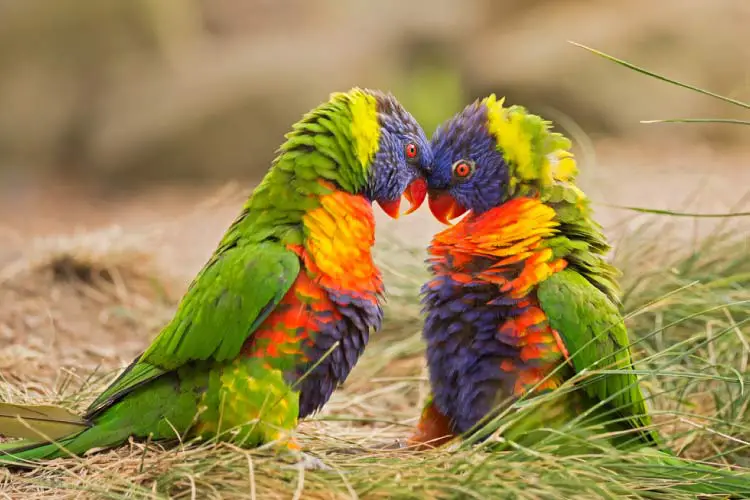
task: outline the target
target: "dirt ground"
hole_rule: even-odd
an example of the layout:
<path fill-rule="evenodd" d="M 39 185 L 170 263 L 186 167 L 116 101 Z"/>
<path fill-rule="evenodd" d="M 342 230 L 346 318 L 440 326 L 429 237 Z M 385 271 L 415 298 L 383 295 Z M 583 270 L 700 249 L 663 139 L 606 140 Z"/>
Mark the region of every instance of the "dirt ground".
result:
<path fill-rule="evenodd" d="M 236 183 L 223 186 L 152 189 L 131 197 L 100 199 L 75 188 L 38 188 L 5 192 L 0 202 L 0 374 L 8 380 L 20 383 L 31 394 L 49 394 L 51 384 L 59 389 L 73 380 L 84 381 L 92 371 L 106 372 L 124 366 L 141 350 L 173 313 L 174 304 L 236 214 L 249 187 Z M 609 207 L 603 203 L 664 209 L 715 212 L 729 212 L 747 192 L 750 185 L 750 151 L 717 152 L 705 147 L 650 149 L 603 143 L 596 145 L 597 158 L 583 157 L 582 185 L 594 201 L 599 220 L 613 235 L 633 228 L 650 217 Z M 380 236 L 410 247 L 423 248 L 441 224 L 431 219 L 426 206 L 407 218 L 392 222 L 376 209 Z M 676 221 L 687 240 L 707 232 L 717 221 L 686 219 Z M 67 256 L 74 256 L 77 262 L 73 265 Z"/>

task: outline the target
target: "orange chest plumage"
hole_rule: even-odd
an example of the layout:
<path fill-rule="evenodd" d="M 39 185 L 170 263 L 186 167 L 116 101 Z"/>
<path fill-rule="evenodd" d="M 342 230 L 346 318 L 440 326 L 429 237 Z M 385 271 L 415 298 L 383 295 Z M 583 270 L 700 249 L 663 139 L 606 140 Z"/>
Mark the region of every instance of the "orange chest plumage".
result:
<path fill-rule="evenodd" d="M 517 198 L 479 216 L 469 216 L 455 225 L 436 235 L 430 248 L 430 269 L 434 277 L 422 288 L 427 314 L 424 330 L 435 407 L 453 422 L 460 433 L 479 421 L 496 403 L 520 395 L 535 387 L 539 390 L 554 388 L 561 382 L 560 377 L 546 377 L 568 355 L 559 335 L 550 326 L 536 296 L 536 286 L 553 274 L 565 268 L 567 262 L 556 257 L 547 242 L 555 234 L 558 223 L 553 209 L 533 198 Z"/>
<path fill-rule="evenodd" d="M 320 206 L 303 216 L 304 244 L 290 247 L 300 258 L 301 271 L 290 289 L 279 304 L 258 329 L 245 352 L 252 356 L 263 357 L 286 371 L 290 384 L 304 377 L 299 385 L 300 397 L 300 417 L 317 410 L 328 398 L 336 386 L 346 378 L 364 349 L 371 331 L 379 329 L 382 319 L 381 301 L 384 291 L 381 276 L 372 259 L 371 248 L 374 243 L 375 224 L 371 205 L 365 198 L 337 191 L 320 198 Z"/>
<path fill-rule="evenodd" d="M 380 273 L 373 261 L 371 251 L 375 241 L 375 223 L 371 204 L 365 198 L 338 191 L 321 198 L 321 206 L 303 216 L 305 231 L 305 245 L 300 254 L 309 275 L 315 279 L 325 288 L 342 290 L 360 296 L 370 296 L 383 293 L 383 285 Z"/>

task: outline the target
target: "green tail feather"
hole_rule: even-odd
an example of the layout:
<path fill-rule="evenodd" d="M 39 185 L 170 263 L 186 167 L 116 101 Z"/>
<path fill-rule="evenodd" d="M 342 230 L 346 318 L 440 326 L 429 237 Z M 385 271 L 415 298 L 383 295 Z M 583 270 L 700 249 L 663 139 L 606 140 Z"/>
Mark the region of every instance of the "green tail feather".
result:
<path fill-rule="evenodd" d="M 141 438 L 147 437 L 150 430 L 163 438 L 175 437 L 174 431 L 167 427 L 159 411 L 154 412 L 151 408 L 139 406 L 139 401 L 126 401 L 114 406 L 90 423 L 91 426 L 83 430 L 77 430 L 64 436 L 54 432 L 53 442 L 28 439 L 0 444 L 0 465 L 33 466 L 32 461 L 44 460 L 82 455 L 92 449 L 104 449 L 114 447 L 125 443 L 131 435 Z M 151 396 L 147 391 L 138 396 L 147 396 Z"/>
<path fill-rule="evenodd" d="M 90 426 L 89 422 L 67 409 L 52 405 L 21 405 L 9 403 L 0 403 L 0 434 L 9 437 L 28 439 L 32 440 L 47 439 L 52 440 L 68 436 L 75 433 L 80 432 Z"/>
<path fill-rule="evenodd" d="M 185 371 L 181 377 L 176 373 L 166 375 L 152 382 L 146 387 L 130 393 L 128 397 L 111 405 L 90 420 L 81 419 L 73 423 L 88 426 L 75 428 L 67 433 L 62 430 L 70 428 L 69 418 L 61 420 L 62 411 L 48 407 L 15 407 L 21 411 L 34 410 L 32 424 L 35 428 L 43 424 L 47 439 L 28 439 L 0 444 L 0 465 L 33 465 L 27 461 L 51 459 L 73 455 L 81 455 L 92 449 L 111 448 L 125 443 L 131 435 L 138 439 L 170 440 L 177 439 L 193 425 L 198 409 L 198 402 L 207 383 L 208 374 L 206 370 L 195 369 L 191 372 Z M 22 437 L 17 426 L 11 412 L 17 410 L 8 406 L 5 419 L 0 419 L 0 435 Z M 39 408 L 44 408 L 46 415 Z"/>
<path fill-rule="evenodd" d="M 34 461 L 68 457 L 72 455 L 78 456 L 93 448 L 107 448 L 116 446 L 126 442 L 130 434 L 130 429 L 121 426 L 112 425 L 108 426 L 97 426 L 58 440 L 52 443 L 27 440 L 11 442 L 0 444 L 0 465 L 24 466 L 35 467 Z"/>

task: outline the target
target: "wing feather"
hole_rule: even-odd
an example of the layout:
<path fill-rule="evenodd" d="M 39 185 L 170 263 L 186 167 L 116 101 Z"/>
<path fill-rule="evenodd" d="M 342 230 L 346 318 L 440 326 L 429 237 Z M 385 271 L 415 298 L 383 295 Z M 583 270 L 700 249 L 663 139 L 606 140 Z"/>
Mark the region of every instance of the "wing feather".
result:
<path fill-rule="evenodd" d="M 135 360 L 89 407 L 86 417 L 91 418 L 127 394 L 148 382 L 189 362 L 206 360 L 223 361 L 236 357 L 246 341 L 275 308 L 293 284 L 300 270 L 300 264 L 298 256 L 278 242 L 264 242 L 259 244 L 231 245 L 209 261 L 185 294 L 172 320 L 162 330 L 146 351 Z"/>
<path fill-rule="evenodd" d="M 609 405 L 633 428 L 649 427 L 651 422 L 632 362 L 627 331 L 622 317 L 617 308 L 600 290 L 574 270 L 563 270 L 538 285 L 537 296 L 552 328 L 557 331 L 569 353 L 575 370 L 579 373 L 585 370 L 614 370 L 618 372 L 599 375 L 583 382 L 583 390 L 596 401 L 609 400 Z M 645 442 L 656 442 L 657 436 L 651 431 L 643 431 L 640 435 Z"/>

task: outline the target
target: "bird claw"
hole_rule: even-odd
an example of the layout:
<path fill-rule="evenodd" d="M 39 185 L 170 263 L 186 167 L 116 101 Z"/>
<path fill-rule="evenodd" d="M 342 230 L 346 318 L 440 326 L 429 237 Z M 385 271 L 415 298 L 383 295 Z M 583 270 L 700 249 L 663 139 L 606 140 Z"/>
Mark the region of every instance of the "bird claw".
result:
<path fill-rule="evenodd" d="M 326 464 L 320 459 L 305 453 L 301 453 L 300 461 L 298 462 L 298 466 L 300 466 L 306 470 L 332 470 L 332 468 Z"/>
<path fill-rule="evenodd" d="M 371 447 L 372 449 L 383 450 L 396 450 L 403 449 L 408 447 L 408 443 L 406 443 L 400 439 L 396 439 L 391 443 L 375 445 Z"/>
<path fill-rule="evenodd" d="M 295 465 L 286 467 L 288 468 L 308 470 L 320 470 L 329 471 L 333 469 L 318 458 L 303 452 L 293 452 L 294 455 L 297 460 Z"/>

